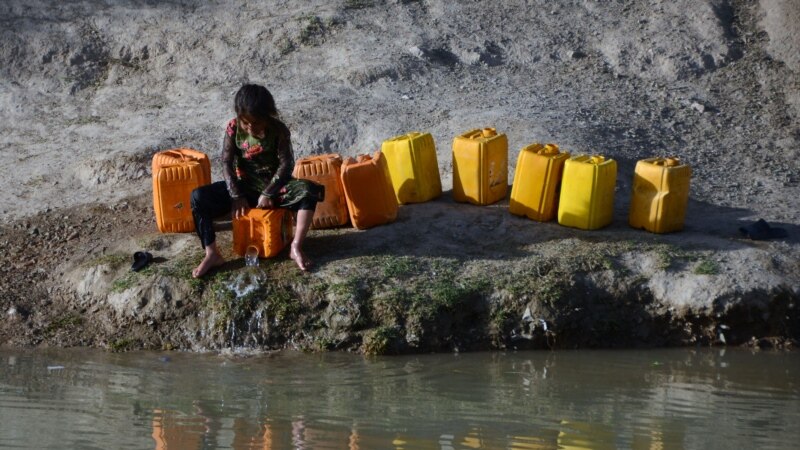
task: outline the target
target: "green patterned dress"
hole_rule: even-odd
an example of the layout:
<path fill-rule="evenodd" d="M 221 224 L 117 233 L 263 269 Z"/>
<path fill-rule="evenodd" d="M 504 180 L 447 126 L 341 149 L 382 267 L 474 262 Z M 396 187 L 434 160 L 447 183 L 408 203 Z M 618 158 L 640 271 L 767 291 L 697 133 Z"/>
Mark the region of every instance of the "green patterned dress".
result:
<path fill-rule="evenodd" d="M 223 154 L 232 154 L 234 175 L 230 180 L 226 179 L 231 196 L 236 197 L 243 194 L 251 198 L 264 195 L 275 200 L 276 206 L 285 208 L 294 209 L 303 203 L 308 204 L 308 200 L 322 201 L 324 194 L 324 187 L 312 181 L 292 178 L 292 172 L 294 165 L 294 157 L 291 146 L 289 131 L 285 127 L 276 129 L 277 125 L 269 128 L 263 138 L 254 137 L 237 126 L 237 121 L 234 117 L 227 125 Z"/>

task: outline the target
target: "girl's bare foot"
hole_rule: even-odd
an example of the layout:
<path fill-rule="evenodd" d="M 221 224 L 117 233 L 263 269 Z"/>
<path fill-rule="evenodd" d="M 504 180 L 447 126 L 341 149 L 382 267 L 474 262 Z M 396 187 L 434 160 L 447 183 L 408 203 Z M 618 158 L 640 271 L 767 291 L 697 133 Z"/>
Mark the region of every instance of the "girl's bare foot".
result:
<path fill-rule="evenodd" d="M 221 265 L 225 263 L 224 257 L 218 253 L 211 253 L 206 255 L 199 265 L 192 271 L 192 276 L 195 278 L 199 278 L 206 274 L 208 271 L 214 267 Z"/>
<path fill-rule="evenodd" d="M 302 251 L 300 247 L 292 244 L 290 254 L 290 258 L 295 261 L 295 262 L 302 271 L 307 271 L 311 267 L 312 263 L 305 255 Z"/>

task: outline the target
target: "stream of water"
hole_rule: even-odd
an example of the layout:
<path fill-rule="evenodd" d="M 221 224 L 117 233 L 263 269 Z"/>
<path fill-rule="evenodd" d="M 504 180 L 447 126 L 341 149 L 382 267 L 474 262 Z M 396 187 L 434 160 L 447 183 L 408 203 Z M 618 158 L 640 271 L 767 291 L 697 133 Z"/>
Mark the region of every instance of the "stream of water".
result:
<path fill-rule="evenodd" d="M 581 351 L 448 354 L 369 358 L 344 353 L 306 354 L 288 352 L 254 355 L 132 352 L 120 354 L 81 349 L 0 350 L 0 448 L 153 449 L 455 449 L 687 448 L 692 449 L 797 448 L 800 437 L 800 354 L 715 348 L 612 351 Z"/>

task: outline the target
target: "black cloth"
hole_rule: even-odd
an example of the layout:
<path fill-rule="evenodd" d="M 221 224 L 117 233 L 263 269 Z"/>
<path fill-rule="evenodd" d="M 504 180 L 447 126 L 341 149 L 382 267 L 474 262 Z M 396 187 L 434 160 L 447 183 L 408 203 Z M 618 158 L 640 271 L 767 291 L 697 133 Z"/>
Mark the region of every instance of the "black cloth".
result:
<path fill-rule="evenodd" d="M 213 219 L 230 214 L 233 202 L 225 181 L 219 181 L 214 183 L 194 189 L 191 195 L 191 206 L 196 233 L 200 239 L 203 248 L 215 242 L 215 232 L 213 228 Z M 285 205 L 278 202 L 278 206 L 295 212 L 301 210 L 314 210 L 319 197 L 308 195 L 300 201 Z M 245 191 L 241 193 L 252 209 L 257 205 L 259 195 Z"/>

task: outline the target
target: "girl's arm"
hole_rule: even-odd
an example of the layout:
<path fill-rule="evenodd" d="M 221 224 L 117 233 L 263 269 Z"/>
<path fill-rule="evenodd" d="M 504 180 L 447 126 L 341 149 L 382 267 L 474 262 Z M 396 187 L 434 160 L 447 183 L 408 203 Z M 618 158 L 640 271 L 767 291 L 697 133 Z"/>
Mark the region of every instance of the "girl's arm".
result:
<path fill-rule="evenodd" d="M 261 194 L 268 198 L 273 198 L 277 196 L 279 192 L 291 178 L 295 162 L 291 142 L 291 138 L 289 130 L 284 125 L 279 135 L 277 146 L 277 150 L 279 161 L 278 169 L 270 182 Z"/>
<path fill-rule="evenodd" d="M 235 135 L 236 123 L 234 118 L 228 124 L 223 141 L 221 159 L 223 166 L 223 174 L 229 194 L 234 199 L 241 198 L 242 194 L 236 181 L 234 163 L 236 152 Z"/>

